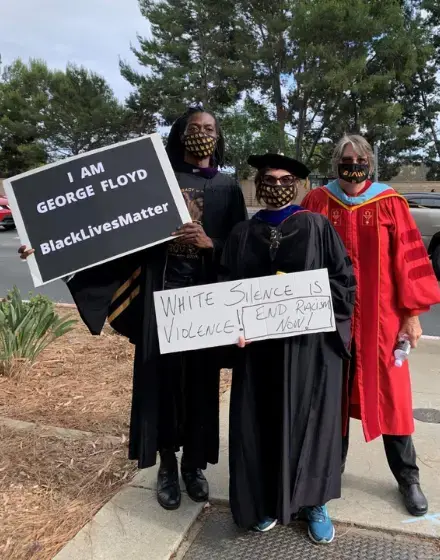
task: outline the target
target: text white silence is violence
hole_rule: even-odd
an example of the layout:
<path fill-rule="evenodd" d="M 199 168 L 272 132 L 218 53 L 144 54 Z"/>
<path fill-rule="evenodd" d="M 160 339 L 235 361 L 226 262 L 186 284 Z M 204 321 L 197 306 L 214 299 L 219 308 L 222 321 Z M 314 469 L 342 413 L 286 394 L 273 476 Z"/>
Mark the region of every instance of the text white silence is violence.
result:
<path fill-rule="evenodd" d="M 161 353 L 165 353 L 232 344 L 236 342 L 239 336 L 243 336 L 248 340 L 261 340 L 269 338 L 279 338 L 319 332 L 330 332 L 335 330 L 332 300 L 327 270 L 315 270 L 304 272 L 243 280 L 158 292 L 154 294 L 156 315 Z"/>

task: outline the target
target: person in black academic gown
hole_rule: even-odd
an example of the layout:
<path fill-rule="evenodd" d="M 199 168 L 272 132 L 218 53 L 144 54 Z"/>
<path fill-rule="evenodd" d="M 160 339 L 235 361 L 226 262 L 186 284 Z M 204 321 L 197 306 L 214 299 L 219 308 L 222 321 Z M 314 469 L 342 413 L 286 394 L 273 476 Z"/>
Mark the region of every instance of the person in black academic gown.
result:
<path fill-rule="evenodd" d="M 218 349 L 206 349 L 160 356 L 153 299 L 153 291 L 216 282 L 221 254 L 226 240 L 234 226 L 247 218 L 243 194 L 235 179 L 218 171 L 218 166 L 223 163 L 224 141 L 218 122 L 213 114 L 196 107 L 177 120 L 170 130 L 167 151 L 193 222 L 182 227 L 175 241 L 159 245 L 78 273 L 66 281 L 83 320 L 93 334 L 100 334 L 106 318 L 113 328 L 136 345 L 135 354 L 129 449 L 129 457 L 138 461 L 139 468 L 153 467 L 159 450 L 161 462 L 158 474 L 157 495 L 159 503 L 166 509 L 177 509 L 181 501 L 176 452 L 183 445 L 182 474 L 189 496 L 197 502 L 208 500 L 209 487 L 202 470 L 218 461 L 219 443 L 219 379 L 221 363 Z M 21 246 L 19 253 L 25 259 L 33 250 Z"/>
<path fill-rule="evenodd" d="M 266 531 L 274 527 L 277 521 L 287 525 L 300 510 L 308 522 L 310 538 L 317 543 L 328 543 L 334 539 L 334 531 L 325 503 L 341 496 L 341 400 L 344 359 L 348 358 L 351 318 L 354 305 L 355 281 L 352 266 L 339 236 L 325 217 L 306 211 L 293 203 L 297 195 L 297 182 L 308 177 L 309 171 L 301 162 L 279 155 L 267 154 L 248 158 L 249 164 L 258 169 L 255 181 L 257 198 L 267 206 L 250 220 L 235 226 L 225 247 L 222 262 L 222 277 L 224 281 L 327 268 L 329 275 L 337 331 L 247 343 L 242 338 L 234 351 L 230 417 L 230 502 L 234 520 L 240 527 Z"/>

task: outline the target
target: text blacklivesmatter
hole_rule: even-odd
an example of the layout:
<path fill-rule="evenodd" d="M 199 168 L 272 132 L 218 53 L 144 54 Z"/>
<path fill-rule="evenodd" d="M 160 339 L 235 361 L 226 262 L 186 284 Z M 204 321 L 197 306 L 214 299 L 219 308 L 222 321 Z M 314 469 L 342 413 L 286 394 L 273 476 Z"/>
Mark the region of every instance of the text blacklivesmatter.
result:
<path fill-rule="evenodd" d="M 335 326 L 331 295 L 327 269 L 316 270 L 188 288 L 158 292 L 154 294 L 160 346 L 162 354 L 201 348 L 236 344 L 240 335 L 249 341 L 286 337 L 321 332 L 330 332 L 335 330 Z"/>
<path fill-rule="evenodd" d="M 44 242 L 40 243 L 40 250 L 42 255 L 46 255 L 88 240 L 94 237 L 132 224 L 168 212 L 168 202 L 154 207 L 139 208 L 137 212 L 116 215 L 108 221 L 98 224 L 89 224 L 84 228 L 71 232 L 59 239 L 49 239 Z M 71 204 L 76 204 L 96 195 L 95 188 L 92 184 L 60 194 L 56 197 L 38 202 L 35 208 L 40 215 L 50 212 Z M 144 169 L 140 169 L 120 175 L 116 177 L 100 180 L 97 188 L 105 193 L 118 188 L 130 186 L 146 179 L 149 173 Z M 82 167 L 78 178 L 82 180 L 105 173 L 105 168 L 102 162 Z M 74 183 L 75 179 L 71 172 L 66 172 L 69 183 Z"/>
<path fill-rule="evenodd" d="M 120 215 L 111 221 L 96 225 L 88 225 L 86 229 L 83 228 L 75 232 L 70 232 L 67 236 L 60 239 L 51 239 L 46 242 L 40 244 L 41 253 L 44 255 L 84 241 L 107 232 L 121 228 L 132 224 L 161 214 L 168 211 L 168 202 L 159 206 L 151 207 L 132 213 L 127 213 L 124 215 Z"/>

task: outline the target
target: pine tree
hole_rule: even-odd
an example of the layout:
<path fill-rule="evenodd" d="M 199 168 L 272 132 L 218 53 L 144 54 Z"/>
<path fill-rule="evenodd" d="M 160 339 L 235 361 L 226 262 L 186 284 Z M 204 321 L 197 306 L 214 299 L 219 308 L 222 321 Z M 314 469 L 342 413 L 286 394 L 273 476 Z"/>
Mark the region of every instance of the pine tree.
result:
<path fill-rule="evenodd" d="M 145 71 L 139 74 L 122 64 L 122 72 L 135 88 L 134 98 L 139 109 L 155 113 L 167 124 L 190 103 L 201 102 L 221 114 L 228 115 L 239 99 L 249 95 L 263 106 L 276 125 L 276 149 L 301 159 L 310 166 L 324 170 L 332 144 L 345 132 L 361 132 L 373 143 L 380 143 L 383 173 L 387 176 L 398 169 L 400 152 L 415 149 L 420 122 L 421 108 L 412 107 L 407 97 L 430 56 L 427 32 L 420 31 L 421 5 L 407 0 L 298 0 L 226 0 L 220 3 L 209 0 L 140 0 L 142 12 L 151 24 L 152 40 L 141 39 L 135 52 Z M 437 93 L 433 92 L 427 103 L 432 109 Z M 235 115 L 236 123 L 244 121 L 240 108 Z M 418 116 L 410 116 L 412 109 Z M 260 126 L 266 126 L 264 118 Z"/>
<path fill-rule="evenodd" d="M 45 130 L 45 124 L 50 94 L 50 72 L 44 62 L 39 60 L 31 60 L 27 66 L 20 59 L 5 67 L 0 78 L 0 176 L 7 177 L 14 175 L 46 163 L 48 154 L 44 141 L 46 137 Z"/>
<path fill-rule="evenodd" d="M 140 47 L 132 49 L 140 64 L 146 68 L 144 75 L 134 71 L 129 65 L 122 63 L 121 70 L 124 77 L 136 88 L 136 93 L 129 99 L 132 105 L 155 113 L 159 113 L 165 123 L 169 123 L 179 115 L 191 104 L 201 103 L 206 107 L 218 112 L 235 104 L 243 90 L 250 86 L 250 74 L 244 63 L 242 50 L 247 37 L 241 35 L 235 24 L 236 10 L 234 1 L 227 0 L 220 2 L 213 0 L 171 0 L 165 1 L 139 0 L 142 13 L 151 24 L 152 39 L 138 38 Z"/>

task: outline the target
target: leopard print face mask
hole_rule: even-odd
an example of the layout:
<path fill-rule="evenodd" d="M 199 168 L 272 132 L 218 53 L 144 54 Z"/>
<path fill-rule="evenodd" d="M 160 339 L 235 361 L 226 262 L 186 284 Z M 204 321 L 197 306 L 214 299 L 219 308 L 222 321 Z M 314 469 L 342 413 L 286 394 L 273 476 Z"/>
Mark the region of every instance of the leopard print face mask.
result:
<path fill-rule="evenodd" d="M 282 186 L 274 186 L 268 185 L 263 182 L 257 190 L 257 196 L 263 200 L 266 204 L 272 207 L 279 208 L 285 206 L 291 202 L 296 198 L 296 186 L 294 185 L 284 187 Z"/>
<path fill-rule="evenodd" d="M 214 152 L 216 144 L 216 138 L 202 132 L 197 132 L 193 133 L 187 134 L 184 137 L 184 141 L 185 149 L 196 157 L 201 158 L 210 157 Z"/>

